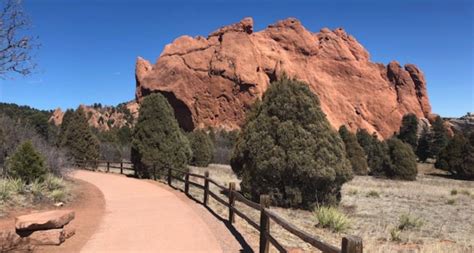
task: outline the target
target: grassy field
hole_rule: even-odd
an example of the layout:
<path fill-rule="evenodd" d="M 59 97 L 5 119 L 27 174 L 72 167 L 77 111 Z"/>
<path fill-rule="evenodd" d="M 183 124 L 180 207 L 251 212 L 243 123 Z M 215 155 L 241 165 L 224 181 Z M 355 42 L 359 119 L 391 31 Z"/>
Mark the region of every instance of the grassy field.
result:
<path fill-rule="evenodd" d="M 380 179 L 367 176 L 357 176 L 350 182 L 344 185 L 339 210 L 347 215 L 350 220 L 350 227 L 342 233 L 336 233 L 316 226 L 318 222 L 313 212 L 309 211 L 278 208 L 272 208 L 300 228 L 329 242 L 334 245 L 339 245 L 342 238 L 345 234 L 362 236 L 364 243 L 365 252 L 474 252 L 474 182 L 455 180 L 444 177 L 441 172 L 434 170 L 430 164 L 419 164 L 419 174 L 416 181 L 409 182 Z M 207 168 L 190 167 L 193 173 L 204 174 L 205 170 L 210 170 L 210 177 L 226 185 L 230 182 L 239 182 L 230 167 L 222 165 L 212 165 Z M 306 252 L 319 252 L 290 234 L 272 222 L 271 228 L 272 234 L 286 246 L 302 248 Z M 237 218 L 235 226 L 244 236 L 251 247 L 258 250 L 258 232 L 241 219 Z M 227 219 L 227 209 L 216 201 L 211 198 L 210 207 L 219 215 Z M 238 208 L 242 210 L 255 221 L 259 222 L 259 213 L 237 202 Z M 191 186 L 191 195 L 195 196 L 198 200 L 202 200 L 202 191 Z M 211 188 L 214 192 L 218 192 L 217 188 Z M 180 183 L 174 183 L 182 187 Z"/>

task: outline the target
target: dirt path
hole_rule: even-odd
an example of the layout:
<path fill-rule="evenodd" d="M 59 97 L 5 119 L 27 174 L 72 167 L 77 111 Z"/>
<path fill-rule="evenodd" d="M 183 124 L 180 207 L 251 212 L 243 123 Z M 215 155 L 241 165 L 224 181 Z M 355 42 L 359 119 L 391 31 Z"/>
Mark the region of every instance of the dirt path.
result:
<path fill-rule="evenodd" d="M 118 175 L 80 171 L 76 171 L 74 177 L 91 183 L 98 187 L 103 193 L 106 204 L 105 214 L 97 230 L 80 252 L 204 252 L 209 253 L 222 251 L 219 243 L 205 222 L 185 203 L 168 190 L 143 181 Z"/>

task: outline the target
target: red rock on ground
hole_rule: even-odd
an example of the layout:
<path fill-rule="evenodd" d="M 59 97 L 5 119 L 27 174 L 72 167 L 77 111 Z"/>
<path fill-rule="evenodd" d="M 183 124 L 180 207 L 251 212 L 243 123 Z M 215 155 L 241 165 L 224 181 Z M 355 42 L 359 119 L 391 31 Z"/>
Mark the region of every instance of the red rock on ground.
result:
<path fill-rule="evenodd" d="M 58 229 L 41 230 L 33 232 L 28 236 L 28 237 L 30 244 L 35 245 L 59 245 L 66 240 L 64 229 L 60 228 Z"/>
<path fill-rule="evenodd" d="M 253 22 L 251 18 L 245 18 L 241 22 L 220 28 L 205 38 L 201 36 L 194 37 L 182 36 L 166 46 L 154 65 L 139 57 L 136 63 L 136 98 L 138 102 L 146 95 L 152 92 L 162 92 L 174 108 L 180 125 L 188 130 L 210 126 L 227 129 L 235 129 L 240 127 L 245 117 L 245 113 L 255 100 L 261 97 L 272 81 L 280 77 L 283 73 L 308 83 L 312 91 L 319 96 L 322 107 L 333 127 L 337 128 L 344 123 L 353 131 L 359 128 L 364 128 L 371 132 L 375 131 L 383 138 L 389 137 L 399 128 L 403 115 L 410 112 L 421 118 L 429 118 L 431 111 L 424 75 L 415 65 L 408 64 L 403 67 L 394 61 L 385 66 L 379 63 L 374 63 L 369 60 L 369 54 L 357 40 L 340 28 L 333 30 L 325 28 L 316 33 L 308 31 L 298 20 L 291 18 L 280 21 L 259 32 L 253 32 Z"/>
<path fill-rule="evenodd" d="M 75 215 L 74 211 L 68 210 L 55 210 L 51 211 L 42 212 L 19 216 L 15 218 L 15 227 L 17 231 L 31 231 L 40 230 L 61 228 L 72 220 L 74 219 Z"/>

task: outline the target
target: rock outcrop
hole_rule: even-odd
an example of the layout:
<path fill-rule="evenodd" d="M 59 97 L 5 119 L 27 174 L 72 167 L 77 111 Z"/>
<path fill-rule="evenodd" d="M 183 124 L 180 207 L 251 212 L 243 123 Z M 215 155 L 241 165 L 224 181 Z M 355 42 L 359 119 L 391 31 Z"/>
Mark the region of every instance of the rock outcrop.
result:
<path fill-rule="evenodd" d="M 88 120 L 89 125 L 101 131 L 106 131 L 112 128 L 120 128 L 126 126 L 132 126 L 135 120 L 138 116 L 139 105 L 134 101 L 129 101 L 131 102 L 123 103 L 115 107 L 111 106 L 100 106 L 96 105 L 91 106 L 85 105 L 80 105 L 79 108 L 83 109 L 85 113 Z M 52 123 L 59 126 L 62 122 L 64 116 L 64 112 L 58 107 L 52 114 L 49 120 Z"/>
<path fill-rule="evenodd" d="M 139 57 L 136 63 L 136 98 L 138 102 L 149 93 L 160 92 L 166 97 L 174 108 L 180 125 L 187 130 L 195 128 L 214 127 L 228 129 L 235 129 L 240 127 L 245 117 L 245 113 L 255 101 L 261 97 L 272 81 L 277 79 L 284 74 L 306 82 L 314 93 L 318 94 L 323 109 L 332 125 L 337 128 L 344 123 L 352 130 L 364 128 L 371 132 L 376 132 L 382 137 L 389 137 L 399 128 L 403 115 L 410 112 L 421 118 L 428 118 L 431 113 L 431 109 L 427 94 L 425 79 L 420 69 L 411 64 L 403 66 L 394 61 L 386 65 L 371 62 L 369 54 L 357 40 L 340 28 L 333 30 L 324 28 L 319 32 L 313 33 L 304 28 L 298 20 L 291 18 L 280 21 L 259 32 L 253 32 L 253 22 L 251 18 L 245 18 L 241 22 L 220 28 L 205 38 L 201 36 L 194 37 L 182 36 L 166 46 L 154 65 Z"/>

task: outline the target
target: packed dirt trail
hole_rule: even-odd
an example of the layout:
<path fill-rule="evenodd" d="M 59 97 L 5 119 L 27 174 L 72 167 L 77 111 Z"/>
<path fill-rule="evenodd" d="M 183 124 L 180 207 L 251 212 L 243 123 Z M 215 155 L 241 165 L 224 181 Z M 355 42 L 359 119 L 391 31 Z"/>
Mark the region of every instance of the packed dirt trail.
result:
<path fill-rule="evenodd" d="M 205 222 L 185 203 L 169 190 L 163 187 L 158 187 L 148 182 L 140 180 L 117 175 L 84 171 L 75 171 L 74 177 L 91 183 L 98 187 L 104 194 L 106 206 L 105 214 L 97 230 L 81 250 L 81 252 L 204 252 L 209 253 L 222 252 L 218 242 Z"/>

